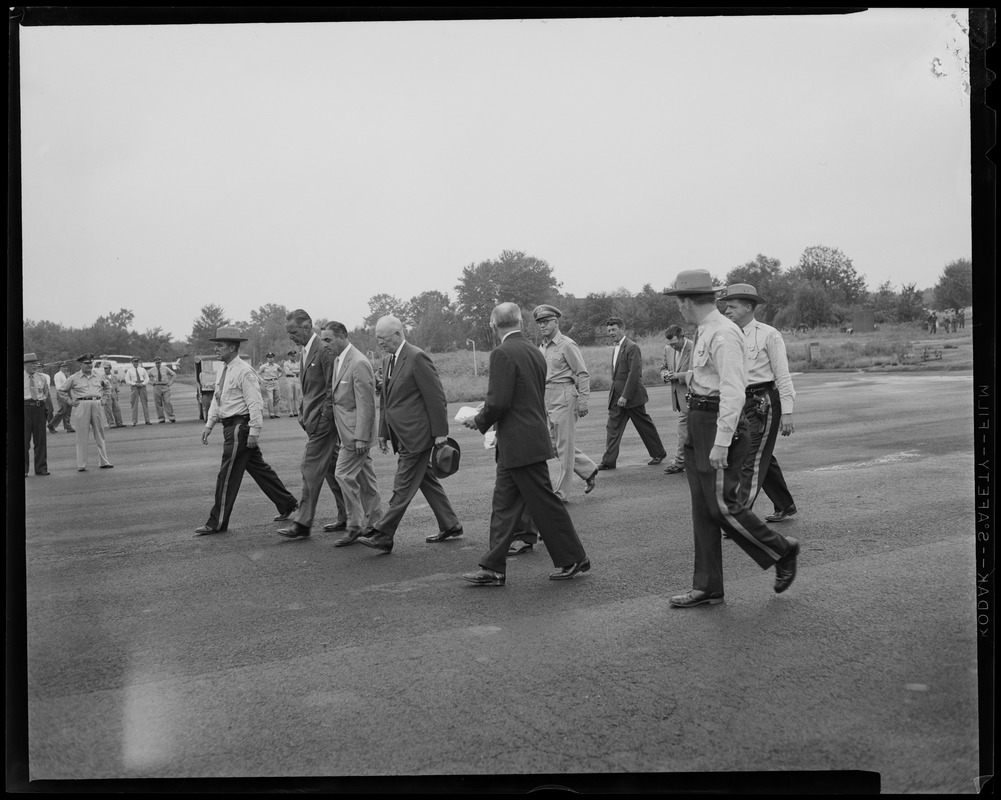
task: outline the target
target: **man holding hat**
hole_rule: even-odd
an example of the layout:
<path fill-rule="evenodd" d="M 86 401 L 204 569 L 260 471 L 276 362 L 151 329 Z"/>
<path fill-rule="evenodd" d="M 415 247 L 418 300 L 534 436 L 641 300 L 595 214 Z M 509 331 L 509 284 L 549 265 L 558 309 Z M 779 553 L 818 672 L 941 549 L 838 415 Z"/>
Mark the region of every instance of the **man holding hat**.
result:
<path fill-rule="evenodd" d="M 747 381 L 744 413 L 750 427 L 750 447 L 743 467 L 740 497 L 748 508 L 752 508 L 759 491 L 763 490 L 773 503 L 774 513 L 764 518 L 768 522 L 779 522 L 795 514 L 797 510 L 773 451 L 778 433 L 789 437 L 794 431 L 792 415 L 795 397 L 784 341 L 778 330 L 755 319 L 756 306 L 764 301 L 751 284 L 732 284 L 721 299 L 726 302 L 726 316 L 743 330 Z"/>
<path fill-rule="evenodd" d="M 148 371 L 142 366 L 138 357 L 132 357 L 130 366 L 124 370 L 125 382 L 130 388 L 130 398 L 132 413 L 132 426 L 137 426 L 139 405 L 141 402 L 145 424 L 150 425 L 148 405 L 147 385 L 149 381 Z"/>
<path fill-rule="evenodd" d="M 560 464 L 559 476 L 553 487 L 558 497 L 565 502 L 569 499 L 570 474 L 575 473 L 586 482 L 585 494 L 595 489 L 598 467 L 593 460 L 575 446 L 575 431 L 577 418 L 587 416 L 590 387 L 588 371 L 577 343 L 559 331 L 559 320 L 562 316 L 561 310 L 545 303 L 534 308 L 533 316 L 543 337 L 540 348 L 547 365 L 545 400 L 549 422 Z"/>
<path fill-rule="evenodd" d="M 669 598 L 673 607 L 685 608 L 724 602 L 721 529 L 764 569 L 775 566 L 775 593 L 785 592 L 795 578 L 799 545 L 796 540 L 776 534 L 746 507 L 740 496 L 740 480 L 750 443 L 748 425 L 743 413 L 746 379 L 742 330 L 720 313 L 716 305 L 716 291 L 708 270 L 687 270 L 679 273 L 673 288 L 663 293 L 675 297 L 685 323 L 697 325 L 690 382 L 688 436 L 685 448 L 685 469 L 691 493 L 695 551 L 695 561 L 692 591 Z"/>
<path fill-rule="evenodd" d="M 113 371 L 113 365 L 109 362 L 104 362 L 103 373 L 109 387 L 102 399 L 106 421 L 109 428 L 124 427 L 120 404 L 119 388 L 121 381 Z"/>
<path fill-rule="evenodd" d="M 503 586 L 506 581 L 506 561 L 513 538 L 526 509 L 535 523 L 557 570 L 548 576 L 553 580 L 567 580 L 589 570 L 591 566 L 566 507 L 553 491 L 547 461 L 552 454 L 545 400 L 546 363 L 539 351 L 523 336 L 521 311 L 517 304 L 506 302 L 494 307 L 489 324 L 500 344 L 490 354 L 488 395 L 482 409 L 464 422 L 465 427 L 485 432 L 496 425 L 496 477 L 493 495 L 488 552 L 481 558 L 478 571 L 462 575 L 463 579 L 478 586 Z"/>
<path fill-rule="evenodd" d="M 216 424 L 222 423 L 224 440 L 222 460 L 215 490 L 215 501 L 206 524 L 195 530 L 196 537 L 226 531 L 244 473 L 248 472 L 282 515 L 287 515 L 297 507 L 297 501 L 263 457 L 259 447 L 259 439 L 263 424 L 261 391 L 257 376 L 249 365 L 239 355 L 240 343 L 247 341 L 236 327 L 225 326 L 218 329 L 216 337 L 209 340 L 214 343 L 214 351 L 222 366 L 218 373 L 215 392 L 201 437 L 202 443 L 207 445 L 210 434 Z"/>
<path fill-rule="evenodd" d="M 261 381 L 261 389 L 265 405 L 270 418 L 279 418 L 279 380 L 284 374 L 282 367 L 275 362 L 275 355 L 272 351 L 266 354 L 267 362 L 261 365 L 258 371 Z"/>
<path fill-rule="evenodd" d="M 284 401 L 289 407 L 291 416 L 298 417 L 298 409 L 301 402 L 300 363 L 300 357 L 298 351 L 290 350 L 287 354 L 287 359 L 283 362 L 282 367 L 284 374 L 281 383 L 282 392 Z"/>
<path fill-rule="evenodd" d="M 33 441 L 35 474 L 41 476 L 46 476 L 50 474 L 47 468 L 47 419 L 52 413 L 51 399 L 49 395 L 47 385 L 38 371 L 38 365 L 35 353 L 26 353 L 24 357 L 24 453 L 25 477 L 29 475 L 29 458 Z"/>
<path fill-rule="evenodd" d="M 165 416 L 172 423 L 176 422 L 171 401 L 171 387 L 176 377 L 174 372 L 168 367 L 163 365 L 161 357 L 157 355 L 154 360 L 154 367 L 149 371 L 150 381 L 153 386 L 155 410 L 160 424 L 165 423 Z"/>
<path fill-rule="evenodd" d="M 59 397 L 72 407 L 72 418 L 76 432 L 76 451 L 78 471 L 86 471 L 87 464 L 88 434 L 92 431 L 97 446 L 101 469 L 109 469 L 113 467 L 107 456 L 104 430 L 103 397 L 109 389 L 108 380 L 102 375 L 98 375 L 93 372 L 93 354 L 88 353 L 80 356 L 77 360 L 81 366 L 81 370 L 70 376 L 58 391 Z"/>

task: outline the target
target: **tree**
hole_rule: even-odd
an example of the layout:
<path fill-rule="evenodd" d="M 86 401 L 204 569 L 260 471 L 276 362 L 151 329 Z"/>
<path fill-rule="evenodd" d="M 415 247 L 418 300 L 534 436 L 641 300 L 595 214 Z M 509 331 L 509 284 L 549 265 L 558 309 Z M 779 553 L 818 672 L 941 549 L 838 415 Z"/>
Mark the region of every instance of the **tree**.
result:
<path fill-rule="evenodd" d="M 873 293 L 871 299 L 874 321 L 878 323 L 888 323 L 897 321 L 897 314 L 899 307 L 899 297 L 893 289 L 891 281 L 886 281 L 878 287 L 877 291 Z"/>
<path fill-rule="evenodd" d="M 973 295 L 972 274 L 972 262 L 967 259 L 960 259 L 947 264 L 934 288 L 934 307 L 939 310 L 959 308 L 966 308 L 972 304 Z"/>
<path fill-rule="evenodd" d="M 158 355 L 169 360 L 173 351 L 171 334 L 163 332 L 162 328 L 157 327 L 138 334 L 133 334 L 133 350 L 145 360 L 150 359 Z"/>
<path fill-rule="evenodd" d="M 364 321 L 365 327 L 374 328 L 379 318 L 386 316 L 394 316 L 398 318 L 406 325 L 405 303 L 395 296 L 387 293 L 381 293 L 370 298 L 368 302 L 369 312 Z"/>
<path fill-rule="evenodd" d="M 220 305 L 208 304 L 201 308 L 200 317 L 194 321 L 192 331 L 188 341 L 191 354 L 208 354 L 212 352 L 213 344 L 208 340 L 216 336 L 218 328 L 232 324 Z"/>
<path fill-rule="evenodd" d="M 916 289 L 916 283 L 902 285 L 898 300 L 896 319 L 901 322 L 905 322 L 918 320 L 925 321 L 925 306 L 923 302 L 922 292 Z"/>
<path fill-rule="evenodd" d="M 449 348 L 456 340 L 455 329 L 455 312 L 448 295 L 437 290 L 428 290 L 412 298 L 405 304 L 403 312 L 410 325 L 413 342 L 426 350 L 440 352 Z"/>
<path fill-rule="evenodd" d="M 471 336 L 486 348 L 491 344 L 489 316 L 494 307 L 501 302 L 513 302 L 518 304 L 527 315 L 538 304 L 554 301 L 562 284 L 555 279 L 551 268 L 547 262 L 519 251 L 504 250 L 498 259 L 464 267 L 456 288 L 458 317 L 464 323 Z"/>
<path fill-rule="evenodd" d="M 830 301 L 842 305 L 849 305 L 861 302 L 866 296 L 866 279 L 857 273 L 850 259 L 837 249 L 824 246 L 807 247 L 801 257 L 798 265 L 789 271 L 789 277 L 795 280 L 806 280 L 826 290 Z"/>
<path fill-rule="evenodd" d="M 792 306 L 793 318 L 787 322 L 794 324 L 805 324 L 811 328 L 831 322 L 833 318 L 832 302 L 828 290 L 820 286 L 810 283 L 804 283 L 796 290 Z"/>

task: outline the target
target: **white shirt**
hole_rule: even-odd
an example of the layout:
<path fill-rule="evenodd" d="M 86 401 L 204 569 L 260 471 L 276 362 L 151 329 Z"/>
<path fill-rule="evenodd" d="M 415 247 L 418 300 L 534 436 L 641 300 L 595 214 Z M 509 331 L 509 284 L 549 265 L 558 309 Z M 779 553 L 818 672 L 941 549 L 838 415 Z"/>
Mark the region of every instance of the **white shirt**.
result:
<path fill-rule="evenodd" d="M 206 428 L 211 430 L 220 419 L 245 414 L 250 416 L 250 435 L 259 436 L 263 426 L 263 404 L 259 381 L 256 373 L 238 354 L 229 364 L 219 363 L 217 367 L 217 379 L 216 388 L 206 422 Z M 223 370 L 225 370 L 225 385 L 222 385 Z"/>
<path fill-rule="evenodd" d="M 136 385 L 141 386 L 149 383 L 149 377 L 147 371 L 141 365 L 137 367 L 130 366 L 124 370 L 125 379 L 125 383 L 130 386 Z"/>
<path fill-rule="evenodd" d="M 692 394 L 706 396 L 720 396 L 720 405 L 717 420 L 717 432 L 714 442 L 716 446 L 730 447 L 745 401 L 746 373 L 743 334 L 740 328 L 714 308 L 698 327 L 697 338 L 692 358 L 692 375 L 688 385 Z"/>
<path fill-rule="evenodd" d="M 350 341 L 343 351 L 335 358 L 334 373 L 333 381 L 335 385 L 339 376 L 342 364 L 346 355 L 352 348 Z"/>
<path fill-rule="evenodd" d="M 752 318 L 743 329 L 745 350 L 747 381 L 749 385 L 775 381 L 779 393 L 782 414 L 792 414 L 795 397 L 784 341 L 779 331 L 773 327 Z"/>

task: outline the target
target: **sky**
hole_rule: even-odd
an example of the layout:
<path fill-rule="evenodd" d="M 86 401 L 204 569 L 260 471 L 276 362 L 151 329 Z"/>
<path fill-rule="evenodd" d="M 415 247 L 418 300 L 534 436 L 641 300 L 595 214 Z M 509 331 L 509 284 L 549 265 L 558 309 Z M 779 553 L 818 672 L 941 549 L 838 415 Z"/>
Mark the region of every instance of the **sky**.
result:
<path fill-rule="evenodd" d="M 681 269 L 704 268 L 719 277 L 762 254 L 793 268 L 806 248 L 820 244 L 842 250 L 873 291 L 883 282 L 931 287 L 949 262 L 972 256 L 967 17 L 963 9 L 877 9 L 849 15 L 32 27 L 20 28 L 24 317 L 80 328 L 121 307 L 133 311 L 136 332 L 158 328 L 183 341 L 206 303 L 221 306 L 233 322 L 268 303 L 280 304 L 355 327 L 369 314 L 368 299 L 383 292 L 406 300 L 428 289 L 454 293 L 463 268 L 516 250 L 547 261 L 567 294 L 666 287 Z"/>

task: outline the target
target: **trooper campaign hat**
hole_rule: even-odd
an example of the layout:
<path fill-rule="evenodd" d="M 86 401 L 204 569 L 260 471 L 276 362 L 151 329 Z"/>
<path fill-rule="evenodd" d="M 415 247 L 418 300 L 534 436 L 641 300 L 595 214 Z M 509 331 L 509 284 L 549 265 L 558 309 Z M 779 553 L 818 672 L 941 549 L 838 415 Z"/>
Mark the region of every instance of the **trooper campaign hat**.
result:
<path fill-rule="evenodd" d="M 708 270 L 699 269 L 681 271 L 677 277 L 672 288 L 663 290 L 662 295 L 675 296 L 681 294 L 699 294 L 714 293 L 718 290 L 712 283 L 712 279 Z"/>
<path fill-rule="evenodd" d="M 444 478 L 454 474 L 458 470 L 461 452 L 458 444 L 452 437 L 447 437 L 446 442 L 433 447 L 430 460 L 432 472 L 436 478 Z"/>
<path fill-rule="evenodd" d="M 208 339 L 212 342 L 244 342 L 249 340 L 242 336 L 242 332 L 238 328 L 231 326 L 224 326 L 217 329 L 216 337 Z"/>
<path fill-rule="evenodd" d="M 754 286 L 749 284 L 739 283 L 728 286 L 726 290 L 726 294 L 718 299 L 723 301 L 732 300 L 746 300 L 761 304 L 766 302 L 764 298 L 758 295 Z"/>
<path fill-rule="evenodd" d="M 536 322 L 541 322 L 550 318 L 556 318 L 558 319 L 562 317 L 562 312 L 554 306 L 547 304 L 543 304 L 538 306 L 533 310 L 532 315 Z"/>

